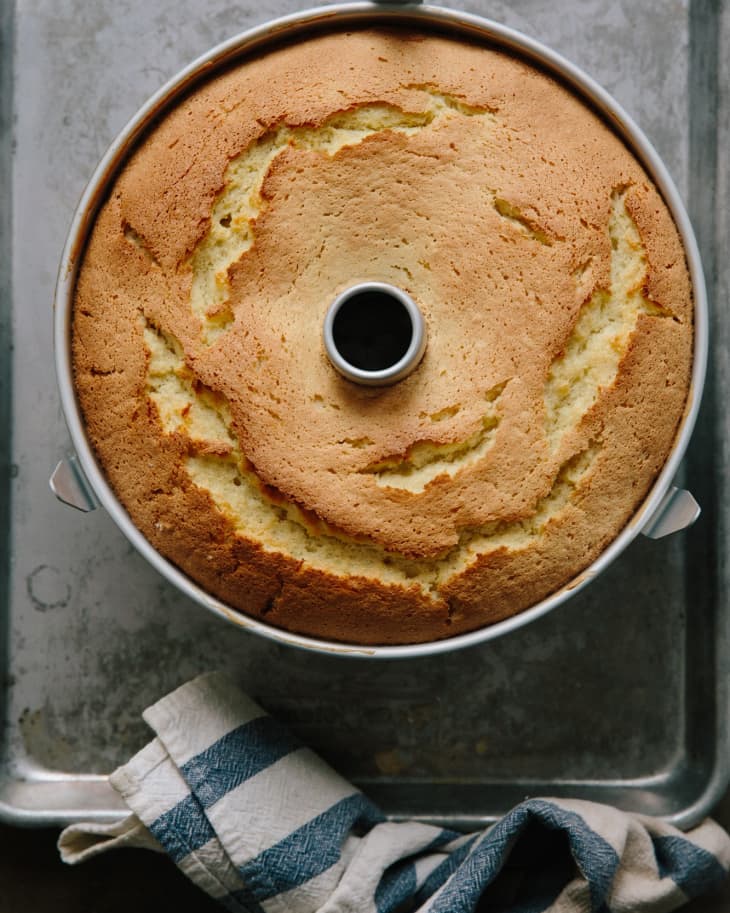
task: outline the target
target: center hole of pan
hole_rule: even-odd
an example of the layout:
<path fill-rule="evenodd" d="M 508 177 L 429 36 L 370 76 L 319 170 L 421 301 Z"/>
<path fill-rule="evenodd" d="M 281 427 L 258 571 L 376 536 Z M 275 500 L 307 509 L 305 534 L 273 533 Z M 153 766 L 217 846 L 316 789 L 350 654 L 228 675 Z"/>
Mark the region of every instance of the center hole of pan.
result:
<path fill-rule="evenodd" d="M 411 345 L 414 329 L 410 314 L 401 300 L 389 291 L 380 289 L 365 289 L 353 293 L 342 301 L 333 321 L 332 336 L 336 348 L 342 358 L 349 364 L 364 371 L 382 371 L 395 365 L 403 359 Z"/>
<path fill-rule="evenodd" d="M 327 309 L 323 326 L 323 340 L 326 353 L 332 366 L 349 381 L 369 386 L 385 386 L 399 382 L 415 370 L 426 350 L 426 324 L 419 308 L 411 296 L 402 289 L 388 283 L 370 281 L 357 283 L 339 294 Z"/>

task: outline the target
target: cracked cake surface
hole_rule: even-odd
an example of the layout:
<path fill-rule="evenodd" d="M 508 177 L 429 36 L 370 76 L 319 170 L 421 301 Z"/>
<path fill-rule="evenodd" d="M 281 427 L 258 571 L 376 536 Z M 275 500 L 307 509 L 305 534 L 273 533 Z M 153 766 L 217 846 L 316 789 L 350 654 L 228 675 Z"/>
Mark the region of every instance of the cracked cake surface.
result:
<path fill-rule="evenodd" d="M 131 156 L 99 211 L 83 258 L 73 304 L 73 358 L 76 389 L 90 439 L 115 493 L 152 545 L 211 593 L 242 612 L 289 630 L 351 643 L 409 643 L 448 637 L 514 615 L 569 582 L 614 539 L 642 501 L 671 450 L 683 412 L 691 367 L 693 332 L 691 287 L 681 241 L 661 195 L 620 139 L 572 93 L 536 68 L 495 50 L 424 33 L 368 29 L 313 37 L 242 63 L 197 88 L 158 123 Z M 347 286 L 370 280 L 395 284 L 416 300 L 428 327 L 428 348 L 416 371 L 390 388 L 361 387 L 337 375 L 323 351 L 322 324 L 328 306 Z"/>

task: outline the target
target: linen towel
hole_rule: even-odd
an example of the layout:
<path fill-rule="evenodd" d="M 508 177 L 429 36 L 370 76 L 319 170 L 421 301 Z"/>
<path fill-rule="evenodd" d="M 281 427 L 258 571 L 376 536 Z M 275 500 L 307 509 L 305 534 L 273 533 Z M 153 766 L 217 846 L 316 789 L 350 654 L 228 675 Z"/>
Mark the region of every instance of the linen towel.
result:
<path fill-rule="evenodd" d="M 143 715 L 157 736 L 110 778 L 133 814 L 114 825 L 72 825 L 61 834 L 58 847 L 65 862 L 76 863 L 116 846 L 144 846 L 166 852 L 192 881 L 230 910 L 239 913 L 466 913 L 480 909 L 505 913 L 663 913 L 721 885 L 730 867 L 730 837 L 709 819 L 687 834 L 659 820 L 584 801 L 542 798 L 526 800 L 485 831 L 466 835 L 419 822 L 388 822 L 378 808 L 221 675 L 215 673 L 192 680 L 146 710 Z"/>

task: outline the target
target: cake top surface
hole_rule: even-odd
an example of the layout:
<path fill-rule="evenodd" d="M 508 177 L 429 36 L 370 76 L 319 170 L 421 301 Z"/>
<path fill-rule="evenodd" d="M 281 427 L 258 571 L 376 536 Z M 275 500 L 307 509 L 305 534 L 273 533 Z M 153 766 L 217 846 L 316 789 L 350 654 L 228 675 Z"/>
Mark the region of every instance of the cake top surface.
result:
<path fill-rule="evenodd" d="M 381 579 L 441 581 L 468 567 L 478 553 L 527 547 L 571 504 L 586 500 L 585 541 L 606 542 L 628 518 L 665 457 L 682 413 L 691 359 L 692 297 L 683 250 L 668 210 L 641 166 L 617 136 L 580 99 L 540 70 L 498 51 L 426 33 L 365 29 L 313 37 L 242 63 L 197 89 L 164 118 L 133 155 L 98 216 L 76 288 L 74 354 L 77 385 L 91 436 L 120 497 L 148 499 L 158 507 L 139 509 L 143 528 L 162 522 L 171 492 L 144 485 L 140 434 L 158 443 L 188 489 L 195 488 L 239 531 L 302 559 L 359 573 L 368 568 Z M 428 348 L 416 371 L 390 388 L 365 388 L 338 376 L 323 351 L 322 325 L 328 305 L 347 287 L 363 281 L 387 282 L 405 290 L 419 305 L 428 329 Z M 596 473 L 605 485 L 589 499 Z"/>

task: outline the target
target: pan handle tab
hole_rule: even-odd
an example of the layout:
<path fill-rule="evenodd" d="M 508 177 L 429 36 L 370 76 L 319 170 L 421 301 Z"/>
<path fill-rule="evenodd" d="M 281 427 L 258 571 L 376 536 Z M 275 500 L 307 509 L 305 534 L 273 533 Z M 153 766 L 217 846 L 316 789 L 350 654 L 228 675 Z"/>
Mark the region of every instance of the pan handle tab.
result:
<path fill-rule="evenodd" d="M 49 480 L 50 488 L 59 500 L 68 505 L 84 512 L 93 511 L 98 505 L 97 501 L 82 470 L 79 466 L 75 455 L 71 455 L 59 461 Z"/>
<path fill-rule="evenodd" d="M 689 491 L 672 486 L 668 491 L 656 509 L 642 528 L 642 533 L 652 539 L 658 539 L 672 533 L 686 528 L 692 525 L 700 515 L 701 509 L 693 496 Z"/>

